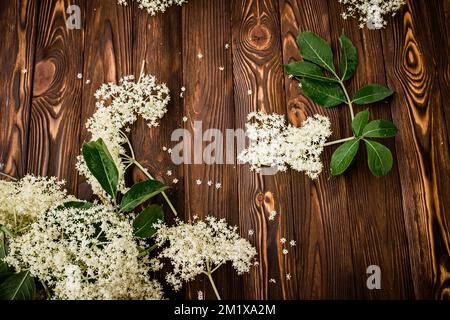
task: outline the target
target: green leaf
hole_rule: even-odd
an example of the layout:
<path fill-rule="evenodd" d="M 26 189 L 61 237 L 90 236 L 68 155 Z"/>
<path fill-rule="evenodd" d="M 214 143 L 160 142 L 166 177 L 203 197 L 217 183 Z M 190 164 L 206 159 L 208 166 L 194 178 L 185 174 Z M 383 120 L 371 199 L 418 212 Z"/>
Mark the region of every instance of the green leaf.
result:
<path fill-rule="evenodd" d="M 9 269 L 7 265 L 3 260 L 6 256 L 7 252 L 6 241 L 6 237 L 3 231 L 0 231 L 0 275 L 3 275 L 8 273 L 9 271 Z"/>
<path fill-rule="evenodd" d="M 357 114 L 352 122 L 352 126 L 353 132 L 356 137 L 361 137 L 362 133 L 368 122 L 369 118 L 369 110 L 365 110 L 365 111 L 360 112 Z"/>
<path fill-rule="evenodd" d="M 369 168 L 373 175 L 378 176 L 383 176 L 387 175 L 392 168 L 393 164 L 393 159 L 391 151 L 383 145 L 377 142 L 369 140 L 364 140 L 366 145 L 368 157 L 368 164 Z"/>
<path fill-rule="evenodd" d="M 332 157 L 331 162 L 331 175 L 336 176 L 340 175 L 346 171 L 351 164 L 357 153 L 360 145 L 360 139 L 355 139 L 345 143 L 338 148 L 337 148 Z"/>
<path fill-rule="evenodd" d="M 82 150 L 83 156 L 88 168 L 106 192 L 108 194 L 115 199 L 116 197 L 118 180 L 119 176 L 118 170 L 107 148 L 102 139 L 90 142 L 84 144 Z"/>
<path fill-rule="evenodd" d="M 396 127 L 392 122 L 384 120 L 377 120 L 370 122 L 364 129 L 362 133 L 363 137 L 378 138 L 384 138 L 393 137 L 398 133 L 398 129 Z"/>
<path fill-rule="evenodd" d="M 157 231 L 153 226 L 159 220 L 164 221 L 164 214 L 161 206 L 155 205 L 151 205 L 139 214 L 135 219 L 133 223 L 135 237 L 148 238 L 153 236 Z"/>
<path fill-rule="evenodd" d="M 354 76 L 358 63 L 358 55 L 356 47 L 353 44 L 350 39 L 345 36 L 346 35 L 341 35 L 339 39 L 341 48 L 341 58 L 340 69 L 342 80 L 348 80 Z"/>
<path fill-rule="evenodd" d="M 330 46 L 325 40 L 321 38 L 313 32 L 301 32 L 297 38 L 297 44 L 304 59 L 314 63 L 329 71 L 334 74 L 336 73 L 335 68 L 333 61 L 333 54 Z"/>
<path fill-rule="evenodd" d="M 66 202 L 57 207 L 56 210 L 61 210 L 70 208 L 83 209 L 88 209 L 92 207 L 93 205 L 92 203 L 84 201 L 70 201 Z"/>
<path fill-rule="evenodd" d="M 24 272 L 17 273 L 10 276 L 0 285 L 0 300 L 31 300 L 34 298 L 36 291 L 35 279 L 31 276 L 29 271 L 22 271 Z"/>
<path fill-rule="evenodd" d="M 387 88 L 379 84 L 369 84 L 360 89 L 354 96 L 352 102 L 359 105 L 369 104 L 381 101 L 392 95 L 394 92 Z"/>
<path fill-rule="evenodd" d="M 167 189 L 162 183 L 156 180 L 148 180 L 135 184 L 123 197 L 120 206 L 120 212 L 129 212 L 133 210 L 138 206 L 151 198 Z"/>
<path fill-rule="evenodd" d="M 296 77 L 300 77 L 305 78 L 321 81 L 330 82 L 337 82 L 337 80 L 332 78 L 326 77 L 323 73 L 322 69 L 316 65 L 312 63 L 304 61 L 297 61 L 285 66 L 287 73 Z"/>
<path fill-rule="evenodd" d="M 325 107 L 334 107 L 346 102 L 345 94 L 342 89 L 338 84 L 321 82 L 316 80 L 302 79 L 301 84 L 304 94 L 308 97 L 313 101 L 318 104 Z"/>

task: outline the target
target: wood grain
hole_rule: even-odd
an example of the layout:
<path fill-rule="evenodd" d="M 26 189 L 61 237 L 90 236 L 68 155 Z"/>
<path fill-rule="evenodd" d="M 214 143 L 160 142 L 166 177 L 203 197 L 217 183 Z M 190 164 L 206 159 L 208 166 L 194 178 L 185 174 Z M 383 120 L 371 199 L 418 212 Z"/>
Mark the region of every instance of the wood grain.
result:
<path fill-rule="evenodd" d="M 102 83 L 113 82 L 117 82 L 122 77 L 126 75 L 132 74 L 133 61 L 132 57 L 133 39 L 133 17 L 132 8 L 115 5 L 110 1 L 106 2 L 103 0 L 90 0 L 86 5 L 86 12 L 89 13 L 86 17 L 84 59 L 83 77 L 84 77 L 82 97 L 82 103 L 83 107 L 81 117 L 81 124 L 80 145 L 84 142 L 90 140 L 90 136 L 86 129 L 85 124 L 87 120 L 95 111 L 95 100 L 94 93 L 99 88 Z M 92 197 L 92 192 L 84 177 L 80 176 L 78 182 L 78 196 L 84 199 L 88 199 Z M 87 79 L 91 83 L 86 83 Z"/>
<path fill-rule="evenodd" d="M 3 171 L 17 177 L 25 175 L 27 171 L 27 154 L 31 101 L 35 54 L 36 30 L 38 10 L 37 1 L 31 0 L 29 1 L 1 1 L 0 6 L 0 40 L 3 48 L 0 52 L 0 60 L 2 64 L 0 71 L 1 86 L 0 103 L 0 161 L 4 166 Z"/>
<path fill-rule="evenodd" d="M 392 114 L 402 133 L 396 140 L 398 161 L 404 165 L 399 165 L 399 169 L 402 188 L 404 219 L 407 232 L 411 267 L 416 298 L 441 298 L 448 297 L 449 258 L 448 243 L 448 197 L 444 196 L 448 192 L 449 180 L 442 177 L 448 175 L 448 161 L 449 157 L 448 140 L 444 143 L 442 139 L 447 136 L 443 113 L 443 104 L 435 68 L 432 50 L 432 33 L 437 32 L 435 28 L 419 26 L 419 21 L 432 21 L 431 16 L 427 16 L 428 6 L 409 0 L 400 19 L 391 25 L 383 34 L 384 50 L 389 58 L 385 59 L 388 83 L 400 93 L 393 103 Z"/>
<path fill-rule="evenodd" d="M 355 274 L 353 268 L 353 261 L 354 257 L 350 238 L 351 234 L 348 213 L 348 193 L 344 179 L 329 179 L 329 164 L 331 157 L 332 151 L 329 147 L 323 154 L 324 172 L 315 183 L 301 173 L 293 173 L 293 181 L 292 188 L 295 212 L 293 223 L 295 227 L 301 259 L 297 259 L 297 267 L 302 274 L 296 277 L 298 288 L 305 288 L 297 293 L 299 298 L 310 299 L 326 298 L 331 299 L 350 299 L 355 297 Z M 330 41 L 330 21 L 328 5 L 327 1 L 303 1 L 287 0 L 280 3 L 284 64 L 290 63 L 301 58 L 295 39 L 300 31 L 313 31 Z M 350 131 L 347 125 L 349 115 L 346 109 L 325 109 L 314 104 L 302 94 L 297 82 L 286 77 L 287 112 L 291 123 L 298 126 L 307 117 L 318 113 L 328 116 L 332 122 L 333 140 L 348 136 Z"/>
<path fill-rule="evenodd" d="M 191 0 L 182 7 L 172 7 L 166 13 L 151 17 L 135 3 L 127 7 L 117 6 L 115 0 L 0 1 L 0 63 L 0 162 L 5 163 L 5 172 L 21 177 L 28 172 L 58 176 L 67 180 L 69 189 L 83 199 L 93 198 L 90 188 L 73 168 L 82 141 L 90 139 L 84 123 L 95 111 L 94 93 L 103 82 L 115 82 L 125 75 L 139 73 L 142 60 L 146 60 L 146 71 L 167 84 L 173 95 L 168 112 L 158 128 L 149 128 L 140 120 L 130 133 L 137 156 L 156 177 L 171 186 L 168 193 L 183 220 L 212 215 L 225 218 L 257 247 L 259 264 L 249 274 L 238 276 L 229 264 L 213 275 L 224 299 L 450 299 L 450 112 L 447 107 L 450 98 L 449 35 L 450 0 L 418 1 L 410 0 L 397 16 L 389 19 L 388 27 L 381 31 L 359 30 L 355 20 L 343 21 L 339 15 L 343 8 L 336 0 Z M 396 138 L 383 141 L 393 151 L 395 162 L 392 172 L 385 178 L 375 178 L 369 174 L 364 147 L 349 172 L 338 178 L 329 178 L 329 162 L 335 147 L 326 149 L 323 156 L 324 172 L 316 182 L 302 174 L 290 171 L 272 176 L 253 174 L 245 164 L 220 165 L 194 164 L 175 165 L 162 147 L 173 147 L 177 142 L 170 142 L 172 131 L 181 128 L 200 135 L 212 127 L 220 130 L 244 128 L 247 113 L 257 110 L 285 114 L 290 123 L 299 126 L 306 117 L 318 113 L 331 117 L 334 140 L 351 134 L 348 110 L 344 107 L 327 109 L 317 106 L 303 95 L 296 82 L 286 76 L 282 65 L 300 59 L 295 40 L 298 32 L 314 31 L 331 43 L 335 53 L 339 47 L 338 38 L 342 31 L 355 42 L 360 58 L 358 73 L 348 84 L 351 93 L 368 82 L 384 83 L 397 92 L 390 101 L 369 106 L 373 118 L 391 119 L 401 131 Z M 168 290 L 168 298 L 197 299 L 200 290 L 208 300 L 215 297 L 206 278 L 200 276 L 177 295 Z M 69 31 L 65 26 L 66 8 L 71 4 L 79 5 L 82 13 L 82 29 Z M 380 265 L 382 273 L 382 290 L 368 290 L 366 268 L 372 264 Z M 284 256 L 281 241 L 283 237 L 298 243 Z M 138 170 L 128 173 L 128 182 L 144 179 Z M 207 180 L 222 183 L 222 189 L 207 186 Z M 275 222 L 267 220 L 272 209 L 279 213 Z M 202 121 L 202 128 L 197 128 L 194 121 Z M 174 220 L 167 210 L 168 221 Z M 187 91 L 180 97 L 183 85 Z"/>
<path fill-rule="evenodd" d="M 282 253 L 283 246 L 279 240 L 284 237 L 290 240 L 295 236 L 288 224 L 293 215 L 293 206 L 291 192 L 291 178 L 289 173 L 278 174 L 274 176 L 265 176 L 250 172 L 248 165 L 242 165 L 238 167 L 239 179 L 239 185 L 238 189 L 241 233 L 245 233 L 249 230 L 255 230 L 254 242 L 258 252 L 259 265 L 256 271 L 245 277 L 245 298 L 256 299 L 280 299 L 292 297 L 294 292 L 286 277 L 288 273 L 296 277 L 296 267 L 292 260 L 295 255 L 288 256 Z M 277 1 L 248 0 L 248 1 L 233 1 L 233 59 L 235 98 L 236 121 L 237 127 L 244 128 L 247 114 L 253 111 L 284 114 L 285 110 L 284 84 L 280 37 L 280 24 Z M 273 222 L 268 219 L 273 210 L 279 214 Z M 272 283 L 269 279 L 274 279 L 277 283 Z"/>
<path fill-rule="evenodd" d="M 77 75 L 82 73 L 83 61 L 83 47 L 84 35 L 82 30 L 71 30 L 66 27 L 66 9 L 71 4 L 75 4 L 82 8 L 86 7 L 84 1 L 71 2 L 60 0 L 58 1 L 41 1 L 38 21 L 31 112 L 29 131 L 28 164 L 28 172 L 44 176 L 54 176 L 67 181 L 67 187 L 70 192 L 75 192 L 77 175 L 75 168 L 76 158 L 78 154 L 78 147 L 80 125 L 82 80 Z"/>
<path fill-rule="evenodd" d="M 225 45 L 231 42 L 231 26 L 230 0 L 200 0 L 191 2 L 184 6 L 182 19 L 183 85 L 186 89 L 184 100 L 184 114 L 188 119 L 184 126 L 192 135 L 193 140 L 196 134 L 202 136 L 209 129 L 217 129 L 225 135 L 226 129 L 234 129 L 233 86 L 233 75 L 231 50 L 226 50 Z M 239 217 L 236 205 L 238 200 L 236 171 L 233 165 L 223 165 L 217 164 L 207 165 L 195 155 L 202 155 L 201 150 L 197 150 L 193 144 L 191 154 L 194 165 L 184 165 L 185 218 L 192 220 L 196 214 L 200 219 L 210 215 L 226 219 L 231 225 L 238 225 Z M 214 277 L 221 295 L 237 299 L 242 298 L 242 283 L 230 266 L 218 270 Z M 198 290 L 205 292 L 205 298 L 214 299 L 215 297 L 207 279 L 203 276 L 199 281 L 188 286 L 187 298 L 196 299 Z M 215 189 L 215 183 L 221 183 L 221 189 Z M 209 143 L 204 141 L 201 146 L 205 148 Z M 201 128 L 194 123 L 201 120 Z M 201 185 L 197 185 L 196 179 L 202 180 Z M 206 185 L 209 180 L 213 182 L 212 186 Z M 179 124 L 181 119 L 175 119 Z M 204 136 L 205 140 L 211 137 Z M 221 72 L 220 67 L 225 68 Z"/>

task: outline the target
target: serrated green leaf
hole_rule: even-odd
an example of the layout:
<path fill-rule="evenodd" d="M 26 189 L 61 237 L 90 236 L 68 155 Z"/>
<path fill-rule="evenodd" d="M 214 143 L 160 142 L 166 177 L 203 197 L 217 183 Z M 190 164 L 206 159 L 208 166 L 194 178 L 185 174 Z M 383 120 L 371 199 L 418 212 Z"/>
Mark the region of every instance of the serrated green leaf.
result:
<path fill-rule="evenodd" d="M 370 122 L 364 129 L 362 133 L 363 137 L 376 138 L 386 138 L 393 137 L 398 133 L 398 129 L 396 127 L 392 122 L 384 120 L 377 120 Z"/>
<path fill-rule="evenodd" d="M 304 94 L 308 97 L 314 102 L 322 106 L 327 107 L 334 107 L 346 102 L 345 94 L 339 84 L 333 83 L 327 83 L 309 79 L 301 79 L 301 84 Z"/>
<path fill-rule="evenodd" d="M 298 61 L 285 66 L 287 73 L 296 77 L 300 77 L 305 78 L 321 81 L 330 82 L 337 82 L 337 80 L 329 77 L 325 76 L 321 68 L 315 64 L 305 61 Z"/>
<path fill-rule="evenodd" d="M 360 89 L 354 96 L 352 102 L 358 105 L 362 105 L 369 104 L 381 101 L 391 96 L 394 92 L 384 86 L 377 84 L 369 84 Z"/>
<path fill-rule="evenodd" d="M 109 194 L 112 198 L 116 198 L 119 175 L 118 170 L 113 159 L 102 139 L 85 143 L 83 144 L 82 153 L 87 166 L 92 174 L 97 180 L 107 194 Z"/>
<path fill-rule="evenodd" d="M 120 206 L 120 212 L 129 212 L 133 210 L 138 206 L 153 197 L 167 189 L 162 183 L 156 180 L 148 180 L 135 184 L 123 197 Z"/>
<path fill-rule="evenodd" d="M 297 38 L 297 44 L 304 59 L 318 65 L 334 74 L 336 73 L 334 64 L 333 59 L 333 55 L 331 47 L 326 41 L 314 33 L 312 32 L 301 32 Z"/>
<path fill-rule="evenodd" d="M 360 139 L 354 139 L 343 144 L 338 148 L 337 148 L 332 157 L 331 162 L 331 175 L 336 176 L 340 175 L 346 171 L 351 164 L 357 153 L 360 145 Z"/>
<path fill-rule="evenodd" d="M 341 35 L 339 39 L 341 48 L 341 60 L 340 64 L 341 80 L 348 80 L 354 76 L 358 63 L 358 53 L 356 48 L 351 41 L 351 40 L 344 35 Z"/>
<path fill-rule="evenodd" d="M 29 271 L 22 271 L 24 272 L 17 273 L 10 276 L 0 284 L 0 300 L 31 300 L 34 298 L 36 291 L 36 287 L 34 278 L 32 278 Z"/>
<path fill-rule="evenodd" d="M 369 110 L 365 110 L 365 111 L 360 112 L 357 114 L 352 122 L 352 128 L 353 132 L 356 137 L 361 137 L 363 131 L 367 124 L 369 120 Z"/>
<path fill-rule="evenodd" d="M 392 168 L 393 164 L 393 159 L 391 151 L 383 145 L 377 142 L 369 140 L 364 140 L 367 149 L 368 159 L 368 165 L 370 170 L 374 176 L 385 176 L 389 173 Z"/>
<path fill-rule="evenodd" d="M 151 238 L 158 231 L 152 226 L 160 220 L 164 222 L 164 214 L 161 206 L 155 205 L 151 205 L 139 214 L 135 219 L 133 223 L 134 233 L 135 237 L 147 238 Z"/>

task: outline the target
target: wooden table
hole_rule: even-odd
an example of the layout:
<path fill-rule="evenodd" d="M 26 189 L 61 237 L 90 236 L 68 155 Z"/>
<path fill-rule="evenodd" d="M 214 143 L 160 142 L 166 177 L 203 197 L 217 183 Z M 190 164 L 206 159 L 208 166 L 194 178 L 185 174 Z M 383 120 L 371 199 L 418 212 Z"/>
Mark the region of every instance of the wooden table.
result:
<path fill-rule="evenodd" d="M 67 180 L 69 190 L 83 198 L 91 198 L 90 189 L 74 169 L 81 142 L 90 139 L 84 125 L 95 109 L 94 92 L 101 83 L 117 80 L 126 74 L 138 74 L 142 59 L 147 61 L 147 71 L 167 83 L 174 95 L 168 113 L 158 129 L 148 129 L 141 120 L 133 129 L 132 138 L 138 156 L 156 177 L 168 183 L 175 177 L 181 181 L 169 193 L 182 217 L 215 215 L 239 226 L 242 234 L 257 247 L 261 264 L 250 274 L 238 278 L 229 265 L 217 273 L 217 283 L 224 298 L 267 299 L 365 299 L 450 298 L 450 183 L 449 140 L 450 136 L 449 33 L 450 0 L 409 0 L 399 15 L 389 21 L 388 27 L 381 31 L 360 30 L 354 20 L 345 21 L 339 16 L 342 8 L 336 0 L 192 0 L 185 6 L 172 8 L 164 14 L 152 18 L 134 5 L 123 7 L 116 5 L 114 0 L 2 0 L 0 7 L 0 162 L 4 162 L 6 172 L 19 177 L 27 173 L 54 175 Z M 332 147 L 324 152 L 325 171 L 317 181 L 311 181 L 303 175 L 292 171 L 274 176 L 261 177 L 242 165 L 174 165 L 162 147 L 169 146 L 172 131 L 181 127 L 192 130 L 194 121 L 203 121 L 203 128 L 243 128 L 248 113 L 257 109 L 285 114 L 293 124 L 299 124 L 308 115 L 319 113 L 330 117 L 333 124 L 333 139 L 347 136 L 351 133 L 347 108 L 323 109 L 303 96 L 295 81 L 288 79 L 281 65 L 300 57 L 294 40 L 299 31 L 311 30 L 330 40 L 335 51 L 338 47 L 338 37 L 342 31 L 357 44 L 361 62 L 356 77 L 349 84 L 352 91 L 369 82 L 383 83 L 398 92 L 390 102 L 370 106 L 373 117 L 393 119 L 401 134 L 387 143 L 394 152 L 395 167 L 387 178 L 375 178 L 368 172 L 365 152 L 361 152 L 354 167 L 342 177 L 330 178 L 328 172 Z M 81 7 L 81 30 L 67 30 L 65 9 L 72 3 Z M 369 265 L 379 265 L 382 272 L 382 290 L 368 290 L 366 269 Z M 197 299 L 197 290 L 206 290 L 206 298 L 214 297 L 206 279 L 200 278 L 186 287 L 186 297 Z M 282 252 L 281 237 L 298 242 L 286 256 Z M 220 190 L 206 186 L 206 180 L 223 183 Z M 267 220 L 272 209 L 280 213 L 275 223 Z M 137 171 L 130 174 L 130 181 L 144 178 Z M 184 98 L 179 97 L 182 85 L 187 89 Z M 167 170 L 173 170 L 173 177 L 166 176 Z M 195 182 L 196 178 L 204 181 L 199 187 Z"/>

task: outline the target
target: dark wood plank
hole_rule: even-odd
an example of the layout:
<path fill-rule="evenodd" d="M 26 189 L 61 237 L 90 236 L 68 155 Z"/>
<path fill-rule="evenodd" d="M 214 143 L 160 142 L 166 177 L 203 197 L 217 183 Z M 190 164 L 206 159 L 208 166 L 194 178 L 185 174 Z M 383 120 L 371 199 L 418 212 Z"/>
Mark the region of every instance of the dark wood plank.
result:
<path fill-rule="evenodd" d="M 218 129 L 224 133 L 226 129 L 234 128 L 232 55 L 230 50 L 225 49 L 225 43 L 231 43 L 230 8 L 230 0 L 196 0 L 183 6 L 182 44 L 183 52 L 183 84 L 186 88 L 184 103 L 184 112 L 188 119 L 184 126 L 193 136 L 195 132 L 201 134 L 210 128 Z M 226 219 L 231 225 L 236 225 L 240 222 L 237 207 L 237 188 L 236 169 L 230 165 L 209 165 L 204 164 L 184 165 L 185 206 L 185 219 L 193 219 L 194 214 L 201 218 L 210 215 Z M 236 275 L 230 265 L 218 270 L 214 277 L 221 295 L 228 299 L 240 299 L 243 293 L 241 278 Z M 205 277 L 201 277 L 198 281 L 190 284 L 186 298 L 197 299 L 197 293 L 200 289 L 205 292 L 205 298 L 211 299 L 215 298 L 208 281 Z M 208 180 L 222 184 L 220 190 L 206 184 Z M 196 121 L 202 121 L 202 130 L 194 129 Z M 203 180 L 201 185 L 195 184 L 197 179 Z M 219 71 L 219 67 L 224 67 L 223 71 Z M 192 159 L 194 159 L 194 151 L 192 151 Z M 209 144 L 205 142 L 203 148 Z"/>
<path fill-rule="evenodd" d="M 401 190 L 397 168 L 395 166 L 388 176 L 381 178 L 374 177 L 368 169 L 365 147 L 362 146 L 357 158 L 355 166 L 344 175 L 345 180 L 348 192 L 348 213 L 351 230 L 351 243 L 354 254 L 353 260 L 357 297 L 367 299 L 406 299 L 414 296 L 411 280 L 407 242 L 407 236 L 404 223 L 401 199 L 397 197 L 392 197 L 392 194 L 399 194 Z M 380 32 L 359 28 L 356 19 L 343 20 L 339 14 L 342 7 L 337 1 L 329 0 L 329 6 L 334 52 L 338 52 L 339 45 L 338 38 L 343 31 L 357 46 L 359 57 L 359 64 L 356 75 L 348 84 L 351 96 L 360 88 L 369 83 L 386 84 L 384 64 Z M 381 268 L 382 276 L 382 290 L 368 290 L 366 283 L 367 277 L 366 270 L 369 265 L 376 265 Z M 389 104 L 382 102 L 368 106 L 371 113 L 371 119 L 391 119 L 390 108 Z M 395 158 L 396 152 L 393 138 L 381 141 L 391 149 Z M 339 124 L 347 127 L 350 134 L 351 123 L 348 117 Z M 355 113 L 366 109 L 366 106 L 362 107 L 354 106 Z M 388 55 L 385 59 L 392 59 Z"/>
<path fill-rule="evenodd" d="M 250 172 L 248 165 L 240 165 L 238 169 L 239 177 L 239 185 L 238 189 L 241 233 L 246 234 L 250 229 L 255 231 L 254 242 L 257 248 L 260 264 L 256 271 L 245 277 L 245 287 L 244 298 L 255 299 L 279 299 L 294 298 L 296 290 L 295 280 L 291 282 L 286 279 L 286 274 L 290 273 L 294 279 L 297 275 L 294 250 L 288 255 L 283 255 L 280 238 L 285 237 L 294 240 L 295 236 L 292 226 L 293 206 L 291 192 L 291 178 L 289 173 L 278 174 L 274 176 L 264 176 Z M 285 114 L 284 83 L 280 37 L 280 20 L 277 1 L 245 0 L 247 1 L 233 1 L 233 57 L 236 121 L 237 127 L 244 128 L 248 113 L 259 110 L 269 113 Z M 269 221 L 268 217 L 274 209 L 278 214 L 276 221 Z M 277 283 L 269 283 L 270 279 L 274 279 Z M 249 90 L 253 91 L 251 95 L 247 94 Z"/>
<path fill-rule="evenodd" d="M 180 89 L 182 85 L 182 58 L 181 51 L 182 47 L 181 38 L 181 8 L 177 7 L 170 8 L 166 13 L 152 17 L 145 11 L 139 9 L 136 4 L 134 8 L 134 17 L 133 34 L 140 35 L 133 40 L 133 73 L 137 76 L 140 72 L 143 60 L 145 60 L 145 73 L 155 75 L 159 82 L 166 83 L 171 91 L 171 101 L 168 107 L 168 112 L 160 122 L 160 126 L 156 128 L 149 128 L 143 120 L 139 119 L 133 128 L 132 135 L 132 143 L 135 149 L 136 157 L 149 171 L 156 178 L 172 188 L 166 193 L 175 207 L 181 220 L 184 216 L 184 208 L 183 167 L 174 165 L 171 160 L 169 154 L 163 148 L 171 148 L 171 133 L 182 126 L 183 107 L 180 95 Z M 170 223 L 174 221 L 175 216 L 165 203 L 163 198 L 159 197 L 156 201 L 165 205 L 166 211 L 166 221 Z M 140 170 L 133 170 L 133 178 L 135 182 L 146 178 Z M 167 175 L 168 170 L 172 171 L 172 175 Z M 173 179 L 178 179 L 177 184 L 173 183 Z M 160 282 L 166 282 L 162 278 Z"/>
<path fill-rule="evenodd" d="M 34 73 L 31 114 L 29 130 L 28 165 L 28 172 L 44 176 L 56 176 L 67 181 L 67 187 L 70 192 L 75 191 L 77 176 L 75 165 L 79 147 L 78 146 L 80 125 L 82 80 L 76 76 L 82 72 L 83 62 L 83 47 L 84 35 L 82 30 L 75 29 L 71 30 L 66 27 L 66 10 L 69 5 L 74 4 L 84 8 L 84 1 L 80 0 L 75 3 L 61 0 L 57 1 L 40 1 L 40 10 L 37 30 L 36 53 Z"/>
<path fill-rule="evenodd" d="M 448 295 L 449 262 L 448 203 L 448 166 L 449 153 L 448 140 L 443 143 L 444 137 L 448 137 L 445 125 L 443 111 L 444 106 L 439 86 L 439 76 L 433 58 L 434 44 L 432 40 L 436 29 L 423 26 L 423 21 L 431 21 L 436 18 L 430 15 L 429 5 L 408 0 L 401 19 L 391 24 L 383 34 L 385 56 L 392 58 L 385 59 L 388 83 L 399 92 L 393 103 L 393 116 L 402 133 L 396 140 L 400 176 L 402 184 L 402 193 L 405 224 L 408 236 L 413 283 L 416 298 L 442 298 Z"/>
<path fill-rule="evenodd" d="M 329 166 L 332 150 L 328 147 L 323 154 L 324 171 L 317 181 L 313 181 L 301 174 L 293 173 L 292 188 L 294 203 L 294 214 L 292 223 L 298 238 L 298 252 L 300 259 L 296 261 L 299 272 L 296 278 L 298 290 L 296 298 L 309 299 L 348 299 L 356 297 L 354 288 L 355 276 L 353 266 L 354 253 L 352 248 L 347 199 L 350 195 L 347 190 L 344 179 L 329 179 Z M 328 4 L 326 0 L 306 0 L 301 2 L 294 0 L 280 0 L 280 7 L 284 64 L 301 59 L 296 42 L 296 37 L 300 31 L 313 31 L 330 41 L 330 22 Z M 290 121 L 295 125 L 300 125 L 305 118 L 318 113 L 328 116 L 332 123 L 333 136 L 329 140 L 335 140 L 349 135 L 349 128 L 341 122 L 348 121 L 348 111 L 344 109 L 325 109 L 314 104 L 302 94 L 297 81 L 285 77 L 286 86 L 287 110 Z"/>
<path fill-rule="evenodd" d="M 85 57 L 84 61 L 82 106 L 80 144 L 85 141 L 89 141 L 91 137 L 86 129 L 85 124 L 88 118 L 92 116 L 95 111 L 95 99 L 94 94 L 101 84 L 109 82 L 117 82 L 122 77 L 133 73 L 132 64 L 133 32 L 132 34 L 133 18 L 132 7 L 125 7 L 110 3 L 103 0 L 93 0 L 87 1 L 86 8 L 87 15 L 86 22 L 85 48 L 84 49 Z M 78 195 L 80 198 L 87 199 L 91 198 L 92 194 L 90 187 L 86 182 L 84 177 L 79 177 L 78 184 Z M 87 79 L 91 82 L 89 84 L 85 83 Z"/>
<path fill-rule="evenodd" d="M 2 64 L 0 71 L 0 80 L 2 84 L 0 91 L 0 163 L 4 164 L 3 170 L 11 175 L 20 177 L 26 174 L 27 168 L 28 126 L 29 128 L 31 101 L 32 81 L 34 69 L 34 59 L 38 10 L 37 1 L 32 0 L 28 1 L 1 1 L 0 6 L 0 43 L 2 43 L 2 50 L 0 50 L 0 60 Z"/>

